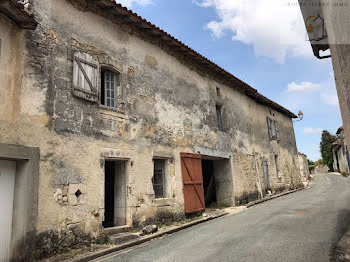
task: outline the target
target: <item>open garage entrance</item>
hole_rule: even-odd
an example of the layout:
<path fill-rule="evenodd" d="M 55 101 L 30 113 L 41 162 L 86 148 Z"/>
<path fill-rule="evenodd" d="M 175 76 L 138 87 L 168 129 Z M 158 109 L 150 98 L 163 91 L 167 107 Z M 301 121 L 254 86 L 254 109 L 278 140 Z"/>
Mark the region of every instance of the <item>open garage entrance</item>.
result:
<path fill-rule="evenodd" d="M 233 190 L 232 175 L 230 159 L 226 159 L 207 156 L 202 155 L 202 171 L 203 179 L 204 199 L 206 208 L 213 207 L 225 206 L 229 206 L 233 205 Z"/>
<path fill-rule="evenodd" d="M 103 224 L 102 224 L 104 228 L 123 226 L 126 225 L 126 166 L 127 161 L 119 160 L 105 160 L 105 194 L 104 199 L 105 215 Z"/>
<path fill-rule="evenodd" d="M 202 159 L 202 165 L 203 181 L 204 195 L 205 203 L 205 207 L 209 207 L 217 202 L 216 195 L 215 177 L 214 174 L 214 165 L 213 160 L 206 160 Z"/>
<path fill-rule="evenodd" d="M 198 212 L 205 210 L 205 207 L 218 206 L 233 206 L 233 190 L 231 158 L 223 158 L 204 155 L 191 153 L 181 153 L 181 166 L 183 183 L 184 201 L 185 213 L 188 214 Z"/>

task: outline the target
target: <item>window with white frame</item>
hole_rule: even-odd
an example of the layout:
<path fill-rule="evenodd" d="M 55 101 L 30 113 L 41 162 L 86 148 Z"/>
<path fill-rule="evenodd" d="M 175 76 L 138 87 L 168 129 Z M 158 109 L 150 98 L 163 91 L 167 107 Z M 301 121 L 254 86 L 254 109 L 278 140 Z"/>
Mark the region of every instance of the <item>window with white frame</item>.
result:
<path fill-rule="evenodd" d="M 106 69 L 102 69 L 101 72 L 101 104 L 108 107 L 115 108 L 117 107 L 117 105 L 118 79 L 119 75 L 116 73 L 110 70 Z"/>

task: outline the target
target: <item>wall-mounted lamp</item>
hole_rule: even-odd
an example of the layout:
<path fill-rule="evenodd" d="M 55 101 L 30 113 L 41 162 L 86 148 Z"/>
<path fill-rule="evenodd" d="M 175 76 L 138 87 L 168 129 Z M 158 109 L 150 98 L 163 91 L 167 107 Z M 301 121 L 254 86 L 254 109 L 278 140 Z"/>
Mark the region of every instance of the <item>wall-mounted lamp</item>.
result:
<path fill-rule="evenodd" d="M 298 119 L 293 121 L 294 122 L 300 121 L 303 120 L 304 115 L 300 110 L 298 114 Z"/>

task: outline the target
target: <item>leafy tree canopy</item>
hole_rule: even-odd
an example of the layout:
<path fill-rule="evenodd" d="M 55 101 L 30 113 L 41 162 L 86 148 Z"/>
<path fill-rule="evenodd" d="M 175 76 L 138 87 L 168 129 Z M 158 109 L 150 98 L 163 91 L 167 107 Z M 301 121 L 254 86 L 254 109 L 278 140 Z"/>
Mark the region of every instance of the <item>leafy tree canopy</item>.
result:
<path fill-rule="evenodd" d="M 316 165 L 314 166 L 325 165 L 325 162 L 322 158 L 318 160 L 314 163 Z"/>
<path fill-rule="evenodd" d="M 310 166 L 316 165 L 315 164 L 315 162 L 311 160 L 307 159 L 309 167 Z"/>
<path fill-rule="evenodd" d="M 324 162 L 324 164 L 328 166 L 329 170 L 333 171 L 333 162 L 332 143 L 334 143 L 337 139 L 337 137 L 333 135 L 329 132 L 326 130 L 325 129 L 322 133 L 322 135 L 320 145 L 320 150 L 322 158 L 322 159 Z"/>

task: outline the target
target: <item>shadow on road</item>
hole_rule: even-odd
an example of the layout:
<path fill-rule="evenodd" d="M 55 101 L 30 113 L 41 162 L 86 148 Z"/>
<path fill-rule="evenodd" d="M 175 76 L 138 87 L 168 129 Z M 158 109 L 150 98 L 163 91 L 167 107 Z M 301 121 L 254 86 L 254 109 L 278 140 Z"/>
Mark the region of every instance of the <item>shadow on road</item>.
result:
<path fill-rule="evenodd" d="M 350 261 L 350 210 L 343 210 L 338 213 L 336 228 L 337 236 L 337 238 L 334 242 L 335 244 L 331 246 L 330 255 L 330 261 L 335 262 L 341 262 Z"/>

